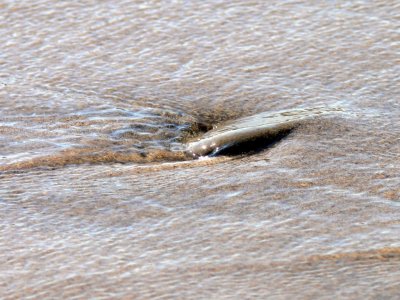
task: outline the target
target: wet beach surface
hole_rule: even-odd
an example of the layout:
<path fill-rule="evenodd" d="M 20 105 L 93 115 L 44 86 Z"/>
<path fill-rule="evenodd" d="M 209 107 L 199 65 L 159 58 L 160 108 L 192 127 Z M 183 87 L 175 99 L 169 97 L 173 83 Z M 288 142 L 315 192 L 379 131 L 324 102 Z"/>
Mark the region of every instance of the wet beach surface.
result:
<path fill-rule="evenodd" d="M 400 18 L 400 5 L 395 1 L 277 2 L 219 1 L 192 2 L 86 1 L 53 2 L 36 0 L 25 4 L 4 0 L 0 8 L 0 299 L 24 298 L 225 299 L 307 299 L 339 297 L 349 299 L 381 298 L 396 299 L 400 291 Z M 340 107 L 341 111 L 300 120 L 281 140 L 259 151 L 242 155 L 195 158 L 186 155 L 187 143 L 207 136 L 207 131 L 221 124 L 232 124 L 251 116 L 316 107 Z"/>

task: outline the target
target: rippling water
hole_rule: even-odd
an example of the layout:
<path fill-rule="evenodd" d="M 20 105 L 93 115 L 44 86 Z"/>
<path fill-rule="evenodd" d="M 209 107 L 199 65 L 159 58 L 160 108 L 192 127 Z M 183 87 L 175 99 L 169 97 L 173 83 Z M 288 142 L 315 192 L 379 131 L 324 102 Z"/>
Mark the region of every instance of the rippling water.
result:
<path fill-rule="evenodd" d="M 400 291 L 400 4 L 396 1 L 127 1 L 62 1 L 34 0 L 29 2 L 3 1 L 0 5 L 0 297 L 5 299 L 26 298 L 154 298 L 253 299 L 332 298 L 396 298 Z M 237 126 L 257 116 L 313 108 L 341 107 L 343 111 L 300 120 L 293 129 L 276 143 L 253 153 L 193 159 L 186 151 L 187 143 L 214 134 L 207 131 L 220 126 Z"/>

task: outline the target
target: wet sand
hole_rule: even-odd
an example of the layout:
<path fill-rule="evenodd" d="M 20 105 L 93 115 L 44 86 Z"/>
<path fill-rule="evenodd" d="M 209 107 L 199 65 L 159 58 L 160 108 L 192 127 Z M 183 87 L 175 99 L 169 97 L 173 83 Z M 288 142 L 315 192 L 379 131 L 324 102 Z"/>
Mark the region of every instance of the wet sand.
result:
<path fill-rule="evenodd" d="M 45 0 L 25 3 L 6 2 L 0 5 L 0 229 L 0 298 L 94 299 L 332 299 L 396 299 L 400 292 L 400 138 L 399 25 L 400 6 L 394 1 L 321 3 L 317 2 L 231 2 L 207 1 L 203 3 L 107 1 L 66 2 L 52 3 Z M 187 142 L 208 136 L 206 131 L 222 124 L 230 124 L 258 114 L 321 107 L 345 107 L 346 112 L 313 117 L 301 121 L 283 138 L 260 151 L 233 156 L 190 158 L 185 153 Z"/>

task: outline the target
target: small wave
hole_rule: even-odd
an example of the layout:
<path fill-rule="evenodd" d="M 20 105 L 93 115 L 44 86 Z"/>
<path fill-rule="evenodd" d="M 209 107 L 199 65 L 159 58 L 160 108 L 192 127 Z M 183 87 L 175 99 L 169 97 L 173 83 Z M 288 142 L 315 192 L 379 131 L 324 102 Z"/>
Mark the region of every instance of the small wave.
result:
<path fill-rule="evenodd" d="M 229 121 L 215 125 L 204 123 L 193 117 L 178 111 L 156 109 L 150 110 L 143 110 L 136 113 L 121 111 L 101 112 L 106 116 L 105 120 L 97 118 L 93 121 L 94 112 L 78 113 L 79 123 L 75 115 L 56 120 L 51 119 L 52 125 L 48 125 L 49 131 L 43 129 L 44 118 L 40 118 L 41 125 L 38 131 L 31 119 L 23 121 L 31 126 L 28 137 L 37 134 L 36 140 L 42 138 L 48 140 L 54 135 L 55 145 L 61 141 L 62 149 L 57 151 L 52 149 L 45 151 L 37 151 L 43 155 L 8 162 L 0 166 L 0 171 L 13 171 L 37 168 L 58 168 L 68 165 L 89 164 L 124 163 L 142 163 L 165 162 L 191 160 L 203 156 L 225 155 L 229 156 L 255 153 L 271 146 L 289 135 L 296 126 L 309 119 L 330 113 L 342 111 L 338 108 L 313 108 L 289 110 L 274 112 L 265 112 L 247 117 Z M 16 136 L 13 130 L 14 139 L 20 139 L 24 143 L 14 143 L 23 150 L 30 149 L 29 142 L 25 135 Z"/>
<path fill-rule="evenodd" d="M 316 107 L 315 108 L 297 109 L 274 112 L 265 112 L 248 117 L 242 118 L 219 125 L 197 140 L 189 143 L 187 147 L 187 152 L 194 157 L 209 155 L 232 154 L 237 154 L 246 153 L 259 150 L 275 143 L 285 137 L 298 125 L 306 120 L 329 113 L 344 111 L 340 108 L 336 108 Z"/>

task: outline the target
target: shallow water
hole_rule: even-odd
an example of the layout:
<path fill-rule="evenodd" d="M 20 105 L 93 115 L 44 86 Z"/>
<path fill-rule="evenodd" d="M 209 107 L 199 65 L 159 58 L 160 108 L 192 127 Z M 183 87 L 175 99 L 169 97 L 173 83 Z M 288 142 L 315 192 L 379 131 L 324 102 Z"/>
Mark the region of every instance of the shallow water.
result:
<path fill-rule="evenodd" d="M 118 1 L 81 1 L 55 2 L 35 0 L 28 3 L 3 1 L 0 7 L 0 298 L 132 298 L 275 299 L 310 298 L 397 298 L 400 291 L 400 76 L 400 4 L 395 1 L 341 1 L 321 3 L 316 1 L 206 1 L 200 2 Z M 185 152 L 187 142 L 206 136 L 205 132 L 221 124 L 235 124 L 250 116 L 314 107 L 342 107 L 346 111 L 302 120 L 289 134 L 270 147 L 248 155 L 191 159 Z"/>

